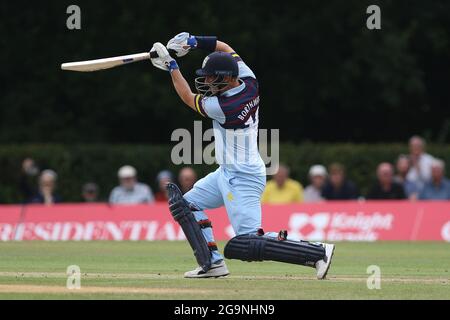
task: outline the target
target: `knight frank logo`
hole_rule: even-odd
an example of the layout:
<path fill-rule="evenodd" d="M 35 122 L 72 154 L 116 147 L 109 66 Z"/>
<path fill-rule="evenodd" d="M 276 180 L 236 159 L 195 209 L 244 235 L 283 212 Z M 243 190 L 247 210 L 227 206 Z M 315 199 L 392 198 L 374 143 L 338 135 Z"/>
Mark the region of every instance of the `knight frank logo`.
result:
<path fill-rule="evenodd" d="M 330 215 L 329 213 L 319 213 L 312 215 L 305 213 L 293 213 L 289 221 L 289 228 L 292 230 L 288 233 L 293 237 L 297 237 L 301 239 L 310 240 L 324 240 L 326 237 L 325 228 L 329 225 Z"/>
<path fill-rule="evenodd" d="M 335 241 L 343 240 L 360 241 L 374 241 L 378 240 L 380 231 L 388 231 L 392 229 L 394 217 L 391 213 L 386 213 L 372 212 L 368 213 L 360 212 L 353 213 L 343 212 L 319 212 L 317 213 L 293 213 L 289 220 L 290 235 L 300 239 L 322 241 L 322 240 Z"/>

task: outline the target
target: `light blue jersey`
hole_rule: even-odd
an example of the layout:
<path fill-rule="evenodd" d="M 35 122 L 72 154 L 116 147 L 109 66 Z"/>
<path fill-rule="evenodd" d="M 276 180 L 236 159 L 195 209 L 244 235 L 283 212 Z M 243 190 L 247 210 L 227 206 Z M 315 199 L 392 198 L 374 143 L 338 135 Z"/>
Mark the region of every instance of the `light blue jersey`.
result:
<path fill-rule="evenodd" d="M 243 62 L 237 54 L 232 55 L 237 61 L 239 69 L 239 77 L 240 85 L 224 92 L 220 96 L 204 97 L 197 95 L 195 101 L 198 112 L 204 116 L 212 119 L 215 139 L 215 154 L 217 163 L 231 172 L 238 172 L 262 176 L 266 176 L 266 171 L 264 163 L 258 151 L 258 144 L 259 98 L 258 83 L 254 74 L 250 68 Z"/>

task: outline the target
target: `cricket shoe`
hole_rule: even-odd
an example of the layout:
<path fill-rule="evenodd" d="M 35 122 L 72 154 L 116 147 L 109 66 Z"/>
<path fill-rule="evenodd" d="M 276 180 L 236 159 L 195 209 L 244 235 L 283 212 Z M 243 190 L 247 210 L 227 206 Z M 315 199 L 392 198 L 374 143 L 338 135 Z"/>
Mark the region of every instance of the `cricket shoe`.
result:
<path fill-rule="evenodd" d="M 198 267 L 194 270 L 186 272 L 184 275 L 185 278 L 209 278 L 216 277 L 214 278 L 226 276 L 230 273 L 229 272 L 225 263 L 223 260 L 221 260 L 211 265 L 211 268 L 206 272 L 203 271 L 201 267 Z"/>
<path fill-rule="evenodd" d="M 315 266 L 317 273 L 317 278 L 320 280 L 325 279 L 325 278 L 330 267 L 335 247 L 335 245 L 333 244 L 326 244 L 324 243 L 323 245 L 325 249 L 325 258 L 316 262 Z"/>

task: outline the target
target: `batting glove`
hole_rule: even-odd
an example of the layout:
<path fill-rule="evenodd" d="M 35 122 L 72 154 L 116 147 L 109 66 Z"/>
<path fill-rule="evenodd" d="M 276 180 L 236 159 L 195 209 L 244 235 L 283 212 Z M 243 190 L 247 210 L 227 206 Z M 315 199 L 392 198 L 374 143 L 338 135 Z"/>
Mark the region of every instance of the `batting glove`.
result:
<path fill-rule="evenodd" d="M 179 68 L 175 60 L 170 55 L 166 47 L 162 44 L 158 42 L 153 45 L 153 46 L 150 52 L 156 52 L 158 56 L 157 58 L 151 58 L 151 61 L 154 66 L 158 68 L 163 70 L 172 72 L 174 70 Z"/>
<path fill-rule="evenodd" d="M 167 49 L 170 49 L 175 51 L 177 57 L 181 57 L 185 55 L 192 49 L 196 48 L 197 44 L 197 41 L 195 37 L 186 32 L 183 32 L 178 34 L 167 42 Z"/>

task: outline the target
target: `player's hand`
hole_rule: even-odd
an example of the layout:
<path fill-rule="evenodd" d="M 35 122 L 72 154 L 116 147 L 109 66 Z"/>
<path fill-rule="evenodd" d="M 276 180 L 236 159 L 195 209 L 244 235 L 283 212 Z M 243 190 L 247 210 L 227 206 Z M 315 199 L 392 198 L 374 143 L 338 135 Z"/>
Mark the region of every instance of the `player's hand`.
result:
<path fill-rule="evenodd" d="M 156 42 L 153 46 L 150 52 L 156 52 L 158 56 L 157 58 L 151 58 L 151 61 L 154 66 L 158 68 L 166 71 L 170 71 L 170 72 L 176 69 L 178 69 L 178 66 L 175 60 L 170 55 L 166 47 L 162 44 L 158 42 Z"/>
<path fill-rule="evenodd" d="M 154 45 L 150 51 L 151 57 L 150 59 L 153 65 L 158 68 L 165 71 L 168 71 L 168 68 L 164 62 L 160 57 L 153 57 L 155 56 L 151 53 L 156 53 L 156 47 L 155 49 Z"/>
<path fill-rule="evenodd" d="M 195 37 L 186 32 L 183 32 L 178 34 L 167 42 L 167 49 L 170 49 L 175 51 L 177 57 L 181 57 L 187 54 L 190 50 L 195 48 L 197 44 L 197 41 Z"/>

